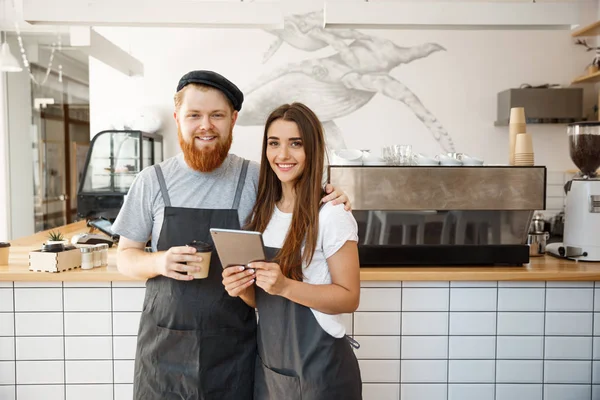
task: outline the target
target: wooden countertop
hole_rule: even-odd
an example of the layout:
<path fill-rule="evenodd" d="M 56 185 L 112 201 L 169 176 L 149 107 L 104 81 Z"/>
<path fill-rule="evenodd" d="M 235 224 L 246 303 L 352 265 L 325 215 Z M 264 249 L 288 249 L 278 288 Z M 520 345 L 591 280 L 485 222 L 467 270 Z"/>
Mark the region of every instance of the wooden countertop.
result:
<path fill-rule="evenodd" d="M 137 279 L 120 274 L 116 267 L 116 246 L 110 249 L 108 255 L 108 267 L 95 268 L 90 270 L 77 269 L 58 273 L 42 272 L 29 271 L 29 252 L 33 250 L 41 248 L 41 245 L 47 240 L 49 232 L 59 230 L 67 240 L 79 233 L 91 232 L 91 229 L 87 227 L 85 221 L 80 221 L 71 224 L 45 231 L 39 232 L 33 235 L 17 239 L 10 241 L 11 244 L 8 265 L 0 265 L 0 281 L 88 281 L 93 282 L 104 281 L 133 281 Z M 93 233 L 99 233 L 95 229 Z"/>
<path fill-rule="evenodd" d="M 472 266 L 456 267 L 432 266 L 392 268 L 361 268 L 361 281 L 595 281 L 600 280 L 600 262 L 579 262 L 561 259 L 548 255 L 540 257 L 532 257 L 529 263 L 519 267 L 506 267 Z"/>
<path fill-rule="evenodd" d="M 520 267 L 499 267 L 477 266 L 453 267 L 436 266 L 424 267 L 374 268 L 361 268 L 361 281 L 553 281 L 600 281 L 600 262 L 578 262 L 560 259 L 550 256 L 532 258 L 530 263 Z M 0 281 L 135 281 L 136 279 L 125 276 L 119 273 L 116 267 L 116 246 L 109 250 L 109 266 L 104 268 L 95 268 L 91 270 L 75 270 L 57 273 L 39 272 L 33 272 L 28 270 L 28 253 L 32 250 L 40 248 L 42 243 L 47 239 L 47 231 L 11 241 L 9 265 L 0 265 Z M 60 228 L 65 237 L 69 239 L 76 234 L 88 231 L 83 220 Z"/>

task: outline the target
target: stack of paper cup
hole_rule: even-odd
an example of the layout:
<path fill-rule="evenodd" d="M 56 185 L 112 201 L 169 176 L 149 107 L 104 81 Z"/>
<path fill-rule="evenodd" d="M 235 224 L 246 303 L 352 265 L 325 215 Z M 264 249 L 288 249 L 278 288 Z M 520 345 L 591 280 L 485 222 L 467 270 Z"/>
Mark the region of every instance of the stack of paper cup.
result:
<path fill-rule="evenodd" d="M 534 166 L 534 156 L 532 140 L 531 135 L 527 133 L 519 133 L 516 138 L 515 151 L 514 155 L 515 159 L 514 166 Z"/>
<path fill-rule="evenodd" d="M 509 165 L 515 165 L 515 161 L 516 143 L 517 135 L 521 133 L 526 133 L 526 125 L 525 112 L 523 107 L 513 107 L 511 109 L 509 125 Z"/>

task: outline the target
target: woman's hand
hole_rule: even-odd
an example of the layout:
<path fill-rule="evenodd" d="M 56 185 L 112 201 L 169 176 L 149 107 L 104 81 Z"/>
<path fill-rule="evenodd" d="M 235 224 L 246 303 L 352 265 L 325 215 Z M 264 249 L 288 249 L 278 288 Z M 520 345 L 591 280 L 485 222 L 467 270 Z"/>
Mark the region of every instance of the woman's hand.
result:
<path fill-rule="evenodd" d="M 281 271 L 281 267 L 277 263 L 253 262 L 247 266 L 256 270 L 256 285 L 261 288 L 266 292 L 272 295 L 278 295 L 283 296 L 288 285 L 289 279 L 284 276 Z"/>
<path fill-rule="evenodd" d="M 242 266 L 236 266 L 234 267 L 229 267 L 224 269 L 222 275 L 225 289 L 231 297 L 239 297 L 245 295 L 254 282 L 256 277 L 254 269 L 247 269 Z"/>

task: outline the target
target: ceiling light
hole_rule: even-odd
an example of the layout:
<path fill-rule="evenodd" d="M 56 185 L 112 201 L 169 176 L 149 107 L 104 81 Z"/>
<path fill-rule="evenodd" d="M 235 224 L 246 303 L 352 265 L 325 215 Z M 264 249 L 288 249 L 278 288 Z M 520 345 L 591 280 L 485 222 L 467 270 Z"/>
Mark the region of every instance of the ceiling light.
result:
<path fill-rule="evenodd" d="M 466 30 L 500 30 L 504 29 L 519 30 L 539 30 L 570 29 L 579 23 L 579 8 L 577 2 L 544 2 L 540 3 L 528 2 L 466 2 L 376 1 L 364 2 L 326 1 L 324 12 L 324 28 L 382 29 L 443 29 Z"/>
<path fill-rule="evenodd" d="M 48 0 L 23 0 L 23 19 L 31 24 L 55 25 L 118 26 L 145 27 L 188 27 L 211 28 L 247 28 L 282 29 L 284 21 L 280 2 L 264 1 L 252 2 L 168 0 L 125 1 L 119 0 L 53 0 L 52 7 L 48 7 Z"/>

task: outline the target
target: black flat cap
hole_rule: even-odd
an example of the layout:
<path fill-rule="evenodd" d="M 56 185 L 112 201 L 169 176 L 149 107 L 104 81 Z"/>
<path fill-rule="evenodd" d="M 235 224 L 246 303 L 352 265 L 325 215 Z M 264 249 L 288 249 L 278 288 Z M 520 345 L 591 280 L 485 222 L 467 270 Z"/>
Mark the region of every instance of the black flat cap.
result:
<path fill-rule="evenodd" d="M 191 83 L 195 83 L 207 85 L 215 88 L 224 93 L 227 98 L 231 101 L 235 110 L 240 111 L 241 109 L 244 98 L 243 94 L 237 86 L 221 75 L 213 71 L 203 70 L 197 70 L 186 73 L 180 80 L 177 86 L 177 92 L 178 92 L 187 85 Z"/>

